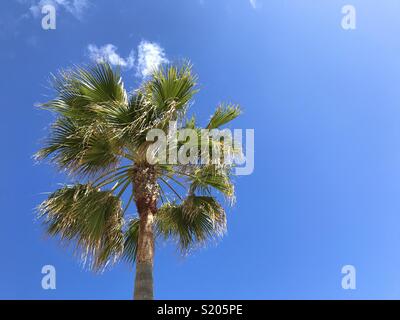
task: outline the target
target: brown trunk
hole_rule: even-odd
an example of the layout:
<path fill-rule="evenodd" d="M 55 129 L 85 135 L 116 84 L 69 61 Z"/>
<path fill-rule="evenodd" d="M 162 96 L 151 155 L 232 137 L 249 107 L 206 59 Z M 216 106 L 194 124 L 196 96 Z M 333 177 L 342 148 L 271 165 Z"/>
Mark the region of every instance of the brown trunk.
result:
<path fill-rule="evenodd" d="M 140 220 L 136 261 L 136 271 L 134 293 L 134 300 L 153 300 L 153 268 L 154 246 L 154 233 L 153 229 L 154 215 L 157 209 L 157 201 L 159 194 L 156 173 L 153 167 L 145 166 L 136 166 L 135 169 L 133 182 L 134 184 L 134 196 Z"/>

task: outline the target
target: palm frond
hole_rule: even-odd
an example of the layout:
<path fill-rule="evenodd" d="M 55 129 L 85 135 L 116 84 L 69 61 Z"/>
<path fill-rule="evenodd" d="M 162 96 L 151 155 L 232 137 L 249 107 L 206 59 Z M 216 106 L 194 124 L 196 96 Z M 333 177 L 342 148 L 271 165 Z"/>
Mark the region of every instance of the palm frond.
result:
<path fill-rule="evenodd" d="M 77 184 L 72 186 L 66 186 L 52 193 L 39 207 L 39 216 L 44 223 L 48 234 L 52 236 L 59 236 L 62 242 L 75 242 L 83 260 L 92 270 L 100 270 L 106 266 L 109 262 L 113 262 L 121 255 L 123 247 L 123 239 L 122 228 L 123 222 L 121 200 L 108 191 L 102 191 L 94 188 L 90 185 Z"/>
<path fill-rule="evenodd" d="M 168 239 L 172 239 L 176 241 L 183 253 L 199 245 L 204 245 L 207 240 L 215 239 L 223 235 L 226 230 L 226 217 L 225 212 L 222 207 L 215 198 L 211 197 L 193 195 L 186 198 L 181 204 L 169 203 L 162 206 L 155 217 L 155 228 L 158 236 Z"/>
<path fill-rule="evenodd" d="M 160 68 L 153 73 L 151 79 L 145 84 L 144 89 L 147 96 L 152 105 L 156 106 L 158 112 L 168 113 L 173 114 L 185 108 L 197 91 L 195 87 L 197 79 L 193 74 L 190 64 L 186 64 L 181 67 L 171 66 Z"/>
<path fill-rule="evenodd" d="M 77 67 L 73 69 L 61 71 L 58 75 L 53 77 L 53 85 L 58 95 L 58 101 L 62 101 L 64 105 L 70 108 L 75 108 L 85 112 L 84 108 L 90 105 L 99 104 L 110 101 L 122 103 L 127 103 L 127 95 L 119 72 L 112 69 L 108 63 L 100 63 L 93 66 L 87 67 Z M 50 103 L 43 105 L 55 111 L 64 111 L 50 102 Z"/>
<path fill-rule="evenodd" d="M 124 242 L 124 248 L 123 257 L 127 262 L 132 263 L 135 261 L 136 257 L 138 240 L 139 232 L 139 226 L 140 220 L 137 218 L 132 218 L 128 223 L 128 227 L 124 234 L 125 239 Z"/>
<path fill-rule="evenodd" d="M 117 166 L 120 160 L 120 155 L 121 149 L 110 136 L 110 133 L 105 125 L 99 122 L 96 122 L 88 126 L 80 126 L 72 119 L 65 117 L 59 117 L 52 125 L 49 137 L 45 142 L 45 146 L 36 153 L 36 159 L 41 160 L 48 158 L 61 169 L 68 170 L 70 173 L 88 175 L 96 174 Z"/>
<path fill-rule="evenodd" d="M 219 128 L 224 125 L 231 121 L 237 117 L 241 114 L 241 110 L 239 106 L 235 105 L 220 105 L 216 110 L 214 114 L 212 115 L 206 128 L 209 129 L 214 129 Z"/>
<path fill-rule="evenodd" d="M 209 164 L 211 165 L 190 166 L 184 167 L 185 171 L 176 171 L 176 173 L 186 177 L 186 178 L 190 183 L 189 194 L 193 194 L 197 192 L 206 195 L 212 195 L 212 188 L 220 192 L 225 196 L 233 203 L 235 198 L 234 185 L 231 179 L 231 166 L 220 166 Z"/>

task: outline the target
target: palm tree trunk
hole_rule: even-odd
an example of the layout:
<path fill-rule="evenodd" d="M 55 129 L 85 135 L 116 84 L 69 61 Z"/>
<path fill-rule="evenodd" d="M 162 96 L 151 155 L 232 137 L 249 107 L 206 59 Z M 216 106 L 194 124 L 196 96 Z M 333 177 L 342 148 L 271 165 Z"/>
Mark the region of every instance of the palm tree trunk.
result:
<path fill-rule="evenodd" d="M 153 273 L 154 251 L 154 235 L 153 226 L 154 218 L 157 208 L 157 201 L 159 194 L 159 189 L 156 174 L 153 167 L 145 166 L 136 166 L 134 170 L 134 196 L 140 220 L 136 261 L 136 271 L 134 291 L 134 300 L 151 300 L 154 298 L 153 289 Z"/>
<path fill-rule="evenodd" d="M 153 213 L 149 210 L 146 212 L 141 212 L 140 217 L 139 236 L 137 249 L 136 268 L 136 272 L 134 292 L 134 300 L 153 300 L 153 268 L 154 246 L 153 223 Z"/>

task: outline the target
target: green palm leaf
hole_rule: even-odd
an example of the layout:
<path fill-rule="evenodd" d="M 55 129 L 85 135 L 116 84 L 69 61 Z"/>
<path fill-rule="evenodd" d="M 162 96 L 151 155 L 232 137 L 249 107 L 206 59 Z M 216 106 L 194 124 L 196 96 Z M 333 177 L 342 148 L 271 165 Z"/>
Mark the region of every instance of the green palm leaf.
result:
<path fill-rule="evenodd" d="M 43 220 L 49 235 L 54 236 L 59 236 L 62 242 L 71 241 L 75 242 L 85 262 L 89 263 L 89 267 L 95 270 L 100 270 L 110 262 L 115 260 L 122 253 L 123 245 L 123 239 L 122 228 L 123 222 L 121 201 L 109 192 L 96 189 L 89 185 L 78 184 L 73 186 L 67 186 L 60 189 L 51 194 L 48 199 L 39 206 L 40 216 Z"/>
<path fill-rule="evenodd" d="M 133 218 L 128 222 L 128 227 L 125 233 L 124 248 L 123 256 L 126 261 L 130 263 L 132 263 L 136 260 L 137 247 L 139 232 L 139 224 L 140 220 L 137 218 Z"/>
<path fill-rule="evenodd" d="M 100 122 L 95 122 L 87 126 L 81 126 L 72 119 L 65 117 L 59 117 L 52 126 L 50 136 L 45 142 L 45 146 L 37 152 L 36 159 L 40 160 L 48 158 L 54 163 L 58 165 L 60 169 L 65 169 L 72 173 L 87 175 L 95 174 L 117 166 L 120 160 L 120 155 L 121 149 L 116 140 L 111 135 L 106 126 Z"/>
<path fill-rule="evenodd" d="M 84 112 L 85 107 L 94 104 L 99 104 L 111 101 L 122 103 L 127 103 L 127 97 L 122 80 L 118 71 L 114 71 L 108 63 L 102 63 L 86 68 L 77 68 L 70 70 L 61 71 L 58 75 L 53 77 L 53 85 L 58 95 L 58 101 L 61 101 L 70 108 L 75 108 Z M 50 102 L 44 106 L 59 112 L 59 109 Z"/>
<path fill-rule="evenodd" d="M 240 115 L 241 113 L 240 107 L 235 105 L 220 105 L 216 110 L 214 114 L 211 117 L 207 126 L 207 129 L 214 129 L 219 128 L 224 125 L 231 121 Z"/>
<path fill-rule="evenodd" d="M 196 168 L 192 174 L 188 178 L 191 182 L 190 191 L 194 193 L 194 192 L 199 191 L 203 193 L 211 194 L 210 187 L 215 189 L 219 191 L 223 194 L 228 198 L 232 200 L 234 199 L 234 186 L 231 180 L 229 167 L 224 167 L 213 165 L 207 165 Z"/>
<path fill-rule="evenodd" d="M 226 217 L 225 212 L 216 199 L 212 197 L 200 196 L 193 195 L 188 197 L 180 205 L 172 203 L 166 204 L 160 208 L 156 216 L 155 222 L 157 234 L 166 239 L 170 238 L 176 240 L 182 252 L 186 252 L 195 246 L 203 244 L 208 240 L 215 239 L 223 235 L 226 230 Z"/>
<path fill-rule="evenodd" d="M 193 76 L 190 64 L 186 64 L 180 68 L 173 66 L 158 69 L 153 74 L 151 79 L 145 84 L 145 92 L 148 96 L 152 104 L 156 106 L 158 111 L 163 112 L 168 112 L 172 113 L 175 111 L 182 110 L 189 102 L 197 91 L 195 88 L 197 79 Z"/>

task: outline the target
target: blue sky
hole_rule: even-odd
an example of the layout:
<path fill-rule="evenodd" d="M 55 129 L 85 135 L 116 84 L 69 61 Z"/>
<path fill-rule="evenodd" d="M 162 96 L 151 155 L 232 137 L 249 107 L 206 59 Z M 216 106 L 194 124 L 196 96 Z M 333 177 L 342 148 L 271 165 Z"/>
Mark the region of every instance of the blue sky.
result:
<path fill-rule="evenodd" d="M 172 245 L 159 245 L 156 251 L 155 270 L 155 297 L 161 299 L 321 299 L 400 298 L 400 18 L 400 3 L 392 0 L 333 0 L 329 1 L 305 0 L 225 0 L 61 1 L 57 8 L 57 29 L 45 31 L 41 27 L 41 14 L 34 10 L 39 0 L 7 0 L 0 3 L 0 48 L 2 107 L 0 125 L 2 142 L 0 198 L 2 219 L 0 227 L 0 298 L 39 299 L 131 299 L 134 276 L 132 266 L 121 264 L 99 276 L 84 270 L 70 252 L 44 236 L 40 224 L 36 222 L 34 209 L 44 198 L 43 192 L 55 190 L 66 179 L 47 164 L 35 165 L 32 158 L 53 119 L 51 115 L 34 107 L 35 103 L 48 100 L 52 93 L 48 86 L 49 75 L 64 67 L 84 63 L 107 53 L 124 66 L 125 83 L 129 90 L 138 85 L 146 68 L 146 58 L 173 61 L 190 59 L 200 79 L 200 90 L 192 110 L 205 122 L 218 102 L 229 101 L 241 104 L 245 112 L 233 127 L 255 129 L 255 170 L 252 175 L 237 177 L 237 205 L 229 211 L 227 236 L 217 245 L 211 245 L 182 259 Z M 57 290 L 41 289 L 41 267 L 47 264 L 55 265 L 57 272 Z M 357 290 L 341 289 L 341 267 L 348 264 L 355 265 L 357 272 Z M 341 8 L 347 4 L 354 5 L 357 15 L 357 30 L 343 30 Z M 145 44 L 153 45 L 147 51 L 143 49 Z"/>

